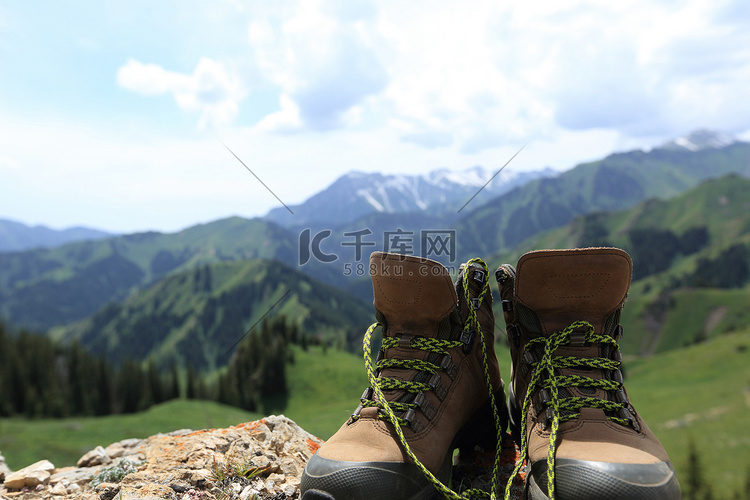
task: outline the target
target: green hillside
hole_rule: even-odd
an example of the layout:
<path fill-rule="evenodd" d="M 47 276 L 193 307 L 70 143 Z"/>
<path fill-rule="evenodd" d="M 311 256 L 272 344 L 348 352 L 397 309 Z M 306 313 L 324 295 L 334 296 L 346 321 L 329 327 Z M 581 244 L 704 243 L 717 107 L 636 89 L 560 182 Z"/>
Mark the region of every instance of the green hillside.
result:
<path fill-rule="evenodd" d="M 198 225 L 176 233 L 166 234 L 152 232 L 127 235 L 104 240 L 74 243 L 54 248 L 11 253 L 0 253 L 0 317 L 13 324 L 34 329 L 43 329 L 83 319 L 109 303 L 123 300 L 133 291 L 156 281 L 171 273 L 206 263 L 255 259 L 277 259 L 290 264 L 294 262 L 296 241 L 293 235 L 279 226 L 259 219 L 248 220 L 234 217 L 206 224 Z"/>
<path fill-rule="evenodd" d="M 245 332 L 265 316 L 283 315 L 298 325 L 307 336 L 344 346 L 348 340 L 357 336 L 373 315 L 368 306 L 338 289 L 323 284 L 277 261 L 252 260 L 209 263 L 172 274 L 145 289 L 135 293 L 123 302 L 110 304 L 89 318 L 68 326 L 53 329 L 50 334 L 56 339 L 68 342 L 76 340 L 96 354 L 103 353 L 112 363 L 122 359 L 144 360 L 151 356 L 164 366 L 174 360 L 180 365 L 187 362 L 197 370 L 213 371 L 228 363 L 232 348 Z"/>
<path fill-rule="evenodd" d="M 535 180 L 464 214 L 456 226 L 460 242 L 460 253 L 465 254 L 490 255 L 514 249 L 525 240 L 541 232 L 566 225 L 576 217 L 584 214 L 627 209 L 649 198 L 667 199 L 693 187 L 704 180 L 734 173 L 750 177 L 750 143 L 736 143 L 723 148 L 697 151 L 656 149 L 649 152 L 637 151 L 614 154 L 602 160 L 580 165 L 554 178 Z"/>
<path fill-rule="evenodd" d="M 526 240 L 513 251 L 494 256 L 491 260 L 494 266 L 504 262 L 516 263 L 521 254 L 534 249 L 597 246 L 615 246 L 628 250 L 634 262 L 634 279 L 622 319 L 626 335 L 622 342 L 625 353 L 647 355 L 698 342 L 725 332 L 750 326 L 750 203 L 750 180 L 734 175 L 704 182 L 689 191 L 666 200 L 650 199 L 626 211 L 590 214 L 576 219 L 564 227 L 536 235 Z"/>

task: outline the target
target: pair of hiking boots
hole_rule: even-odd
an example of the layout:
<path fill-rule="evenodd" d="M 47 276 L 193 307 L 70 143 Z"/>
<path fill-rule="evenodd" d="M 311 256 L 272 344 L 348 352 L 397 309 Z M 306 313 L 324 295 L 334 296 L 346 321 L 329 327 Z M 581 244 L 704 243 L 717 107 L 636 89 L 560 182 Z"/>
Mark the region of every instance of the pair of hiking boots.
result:
<path fill-rule="evenodd" d="M 679 486 L 667 453 L 632 406 L 622 384 L 621 357 L 617 342 L 623 332 L 618 320 L 630 285 L 633 264 L 626 252 L 612 248 L 536 251 L 522 256 L 516 268 L 505 263 L 496 270 L 512 363 L 507 404 L 494 347 L 494 320 L 487 265 L 475 258 L 461 267 L 455 285 L 443 264 L 407 255 L 373 252 L 370 263 L 377 322 L 364 334 L 365 362 L 370 383 L 353 415 L 309 460 L 301 480 L 302 500 L 410 499 L 496 497 L 506 485 L 493 485 L 492 495 L 473 489 L 459 495 L 449 488 L 454 449 L 466 453 L 477 447 L 487 450 L 498 449 L 508 424 L 522 455 L 505 489 L 505 499 L 509 498 L 511 484 L 525 463 L 524 497 L 535 500 L 652 499 L 681 499 Z M 374 329 L 382 328 L 382 344 L 374 365 L 370 350 Z M 497 477 L 499 459 L 495 458 L 493 478 Z"/>

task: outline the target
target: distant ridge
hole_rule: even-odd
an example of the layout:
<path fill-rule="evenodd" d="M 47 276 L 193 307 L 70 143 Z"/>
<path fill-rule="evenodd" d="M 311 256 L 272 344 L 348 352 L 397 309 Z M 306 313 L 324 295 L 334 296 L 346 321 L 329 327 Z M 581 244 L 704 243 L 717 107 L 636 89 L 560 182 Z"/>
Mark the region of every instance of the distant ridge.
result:
<path fill-rule="evenodd" d="M 83 227 L 73 227 L 61 230 L 52 229 L 42 225 L 30 226 L 16 221 L 5 219 L 0 219 L 0 252 L 22 251 L 37 248 L 50 248 L 76 241 L 89 241 L 102 239 L 113 236 L 115 234 L 99 230 Z"/>

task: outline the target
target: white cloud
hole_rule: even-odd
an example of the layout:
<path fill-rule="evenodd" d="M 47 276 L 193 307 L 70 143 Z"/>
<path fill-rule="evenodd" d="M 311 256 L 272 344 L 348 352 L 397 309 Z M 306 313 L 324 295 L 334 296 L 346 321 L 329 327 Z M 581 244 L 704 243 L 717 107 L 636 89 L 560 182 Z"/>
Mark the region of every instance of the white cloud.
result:
<path fill-rule="evenodd" d="M 486 0 L 467 0 L 461 4 L 422 1 L 390 2 L 315 0 L 284 0 L 270 4 L 238 4 L 236 10 L 247 17 L 248 54 L 233 56 L 245 70 L 242 74 L 213 59 L 202 58 L 191 75 L 131 60 L 117 73 L 121 85 L 144 94 L 172 93 L 181 109 L 200 112 L 202 125 L 231 123 L 243 105 L 250 106 L 243 89 L 264 86 L 279 92 L 278 109 L 259 121 L 257 128 L 284 134 L 357 129 L 370 132 L 379 126 L 396 130 L 403 141 L 427 148 L 451 148 L 468 155 L 534 140 L 549 140 L 566 130 L 578 131 L 610 129 L 625 137 L 669 136 L 692 127 L 711 126 L 740 130 L 750 125 L 750 86 L 745 84 L 750 62 L 750 36 L 737 19 L 749 15 L 741 0 L 684 2 L 640 0 L 622 4 L 582 0 L 507 4 Z"/>
<path fill-rule="evenodd" d="M 532 94 L 554 112 L 552 124 L 565 129 L 580 130 L 607 128 L 630 137 L 668 136 L 699 127 L 731 128 L 737 130 L 750 126 L 750 86 L 746 85 L 750 56 L 748 35 L 713 23 L 712 18 L 722 6 L 717 2 L 695 0 L 689 3 L 639 1 L 626 4 L 583 2 L 570 2 L 568 6 L 548 15 L 539 15 L 530 3 L 513 11 L 517 21 L 509 24 L 511 29 L 498 37 L 499 46 L 519 48 L 525 57 L 517 63 L 522 75 L 535 65 L 544 69 L 544 79 L 527 79 Z M 741 108 L 733 119 L 725 120 L 737 105 Z"/>
<path fill-rule="evenodd" d="M 750 33 L 712 23 L 712 17 L 722 8 L 720 3 L 698 0 L 687 3 L 638 1 L 621 4 L 577 0 L 507 4 L 478 0 L 466 0 L 458 10 L 453 4 L 414 2 L 381 8 L 377 31 L 387 43 L 379 48 L 392 82 L 377 103 L 389 115 L 389 125 L 401 131 L 402 139 L 428 147 L 455 147 L 468 155 L 505 145 L 552 139 L 564 131 L 611 130 L 625 137 L 671 136 L 696 127 L 708 126 L 740 130 L 750 126 L 750 87 L 747 76 L 750 63 Z"/>
<path fill-rule="evenodd" d="M 238 77 L 224 63 L 201 57 L 192 74 L 188 75 L 167 70 L 156 64 L 147 64 L 131 59 L 117 71 L 117 83 L 124 88 L 145 95 L 156 95 L 171 93 L 180 108 L 187 111 L 200 113 L 199 127 L 203 128 L 230 124 L 238 114 L 239 106 L 246 94 Z"/>
<path fill-rule="evenodd" d="M 303 0 L 282 18 L 271 16 L 252 21 L 248 29 L 249 41 L 259 67 L 267 79 L 279 87 L 282 93 L 281 110 L 262 124 L 266 127 L 278 126 L 280 131 L 287 132 L 293 127 L 322 131 L 340 128 L 358 121 L 356 108 L 364 103 L 367 97 L 379 93 L 387 84 L 388 76 L 378 56 L 374 45 L 372 25 L 367 19 L 372 16 L 374 7 L 363 2 L 344 8 L 339 5 L 322 5 L 314 0 Z"/>

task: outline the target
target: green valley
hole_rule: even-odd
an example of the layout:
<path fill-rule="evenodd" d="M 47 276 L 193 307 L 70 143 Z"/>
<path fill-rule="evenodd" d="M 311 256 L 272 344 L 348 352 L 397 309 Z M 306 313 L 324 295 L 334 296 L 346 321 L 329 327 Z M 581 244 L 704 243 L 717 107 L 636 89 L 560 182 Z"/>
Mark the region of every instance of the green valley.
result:
<path fill-rule="evenodd" d="M 342 346 L 353 343 L 372 316 L 370 309 L 357 299 L 331 286 L 323 284 L 277 261 L 244 260 L 203 264 L 188 270 L 173 273 L 147 288 L 135 293 L 122 303 L 113 303 L 83 321 L 51 330 L 50 336 L 65 342 L 78 341 L 97 354 L 103 354 L 112 362 L 128 359 L 143 360 L 151 357 L 164 367 L 174 361 L 181 365 L 189 364 L 198 371 L 211 372 L 227 364 L 235 344 L 266 315 L 283 315 L 296 324 L 306 337 Z"/>

